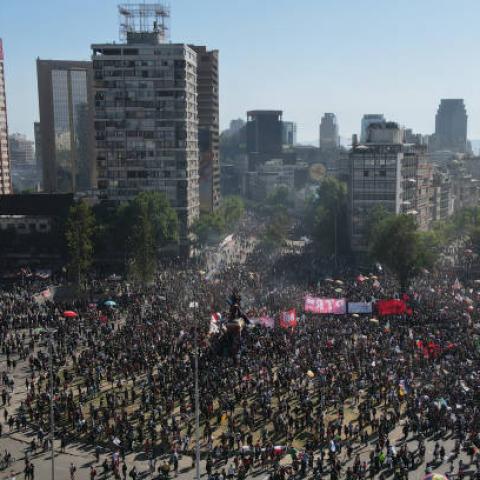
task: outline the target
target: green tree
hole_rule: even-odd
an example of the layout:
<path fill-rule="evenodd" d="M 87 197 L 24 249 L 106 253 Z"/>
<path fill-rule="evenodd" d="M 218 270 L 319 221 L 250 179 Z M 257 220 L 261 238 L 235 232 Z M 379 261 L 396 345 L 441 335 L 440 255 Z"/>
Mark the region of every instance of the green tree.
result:
<path fill-rule="evenodd" d="M 223 199 L 220 209 L 220 215 L 222 216 L 226 226 L 228 230 L 243 217 L 245 209 L 244 201 L 238 196 L 228 196 Z"/>
<path fill-rule="evenodd" d="M 175 211 L 170 205 L 164 194 L 159 192 L 142 192 L 128 203 L 121 206 L 117 212 L 116 230 L 126 241 L 128 255 L 130 262 L 130 272 L 136 281 L 146 283 L 150 281 L 156 268 L 160 249 L 178 240 L 178 219 Z"/>
<path fill-rule="evenodd" d="M 286 209 L 292 208 L 295 205 L 291 198 L 290 192 L 287 186 L 283 185 L 280 185 L 273 190 L 267 197 L 265 203 L 269 206 L 275 209 L 281 208 Z"/>
<path fill-rule="evenodd" d="M 69 262 L 68 269 L 70 273 L 76 280 L 79 287 L 83 277 L 90 267 L 93 259 L 93 238 L 95 230 L 95 218 L 91 209 L 85 202 L 79 201 L 70 208 L 69 215 L 65 227 L 65 234 L 69 256 Z"/>
<path fill-rule="evenodd" d="M 307 205 L 304 222 L 311 237 L 316 242 L 321 253 L 328 255 L 338 253 L 342 254 L 348 252 L 347 207 L 347 188 L 345 183 L 340 181 L 334 177 L 325 177 L 318 188 L 316 196 L 310 199 Z"/>
<path fill-rule="evenodd" d="M 412 215 L 402 214 L 400 215 L 390 215 L 382 220 L 375 228 L 371 244 L 371 254 L 373 258 L 386 266 L 397 277 L 402 291 L 406 290 L 410 282 L 419 272 L 423 268 L 431 268 L 437 257 L 438 240 L 434 232 L 418 232 L 415 219 Z"/>
<path fill-rule="evenodd" d="M 261 240 L 264 245 L 270 247 L 276 247 L 283 246 L 288 238 L 288 234 L 291 224 L 291 219 L 286 211 L 281 210 L 274 213 L 270 221 L 269 221 L 263 234 Z"/>
<path fill-rule="evenodd" d="M 198 220 L 194 224 L 192 229 L 197 239 L 197 243 L 202 246 L 218 242 L 225 231 L 225 218 L 218 212 L 209 213 L 201 214 Z"/>

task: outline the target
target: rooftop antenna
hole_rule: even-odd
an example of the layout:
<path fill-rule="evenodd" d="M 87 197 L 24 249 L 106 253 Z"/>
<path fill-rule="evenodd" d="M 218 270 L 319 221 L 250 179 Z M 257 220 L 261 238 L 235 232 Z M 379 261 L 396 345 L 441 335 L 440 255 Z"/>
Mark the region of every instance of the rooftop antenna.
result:
<path fill-rule="evenodd" d="M 118 5 L 119 19 L 119 34 L 121 42 L 126 42 L 129 33 L 157 33 L 162 44 L 167 41 L 169 36 L 169 31 L 170 9 L 168 5 L 164 3 L 144 3 L 127 3 Z"/>

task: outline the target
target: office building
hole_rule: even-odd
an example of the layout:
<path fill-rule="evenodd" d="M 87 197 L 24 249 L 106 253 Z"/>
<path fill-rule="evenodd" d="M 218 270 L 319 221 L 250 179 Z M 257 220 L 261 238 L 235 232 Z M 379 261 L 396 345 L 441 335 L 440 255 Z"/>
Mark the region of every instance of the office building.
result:
<path fill-rule="evenodd" d="M 11 165 L 11 173 L 13 190 L 18 193 L 29 189 L 36 190 L 38 186 L 37 170 L 35 161 L 34 142 L 30 140 L 24 135 L 17 133 L 9 135 L 8 141 L 9 147 L 9 154 Z"/>
<path fill-rule="evenodd" d="M 395 214 L 406 213 L 416 216 L 420 229 L 427 229 L 430 223 L 429 204 L 432 171 L 426 160 L 426 150 L 424 146 L 404 143 L 404 132 L 395 122 L 378 122 L 369 126 L 366 133 L 366 142 L 362 144 L 353 144 L 349 156 L 350 170 L 349 191 L 350 238 L 353 251 L 364 252 L 368 249 L 366 230 L 370 213 L 376 205 L 381 205 L 390 212 Z"/>
<path fill-rule="evenodd" d="M 199 215 L 199 170 L 197 84 L 197 52 L 186 44 L 165 43 L 167 10 L 159 4 L 120 5 L 122 43 L 92 44 L 92 55 L 94 75 L 94 122 L 98 176 L 98 186 L 101 199 L 113 202 L 127 201 L 143 191 L 163 192 L 178 215 L 180 227 L 180 240 L 183 245 L 187 244 L 189 228 Z"/>
<path fill-rule="evenodd" d="M 8 143 L 8 127 L 6 101 L 5 81 L 4 68 L 4 57 L 2 40 L 0 37 L 0 195 L 8 194 L 12 192 L 10 165 Z"/>
<path fill-rule="evenodd" d="M 270 110 L 255 110 L 247 112 L 247 153 L 274 155 L 280 154 L 282 151 L 282 111 Z"/>
<path fill-rule="evenodd" d="M 218 50 L 208 51 L 205 46 L 192 46 L 197 54 L 197 91 L 198 113 L 198 137 L 199 159 L 199 194 L 201 211 L 212 212 L 219 206 L 220 198 L 220 172 L 219 149 L 219 89 L 218 66 Z"/>
<path fill-rule="evenodd" d="M 92 105 L 92 63 L 85 61 L 49 60 L 37 59 L 37 70 L 40 122 L 39 133 L 41 140 L 41 151 L 44 191 L 52 193 L 69 193 L 89 190 L 95 186 L 95 172 Z"/>
<path fill-rule="evenodd" d="M 442 99 L 437 112 L 435 120 L 435 132 L 430 147 L 430 151 L 440 151 L 445 150 L 457 153 L 467 153 L 468 149 L 467 142 L 467 124 L 468 118 L 463 99 Z"/>
<path fill-rule="evenodd" d="M 13 169 L 17 166 L 23 166 L 28 165 L 33 166 L 35 163 L 34 142 L 28 139 L 25 135 L 17 133 L 8 136 L 9 151 L 10 161 Z"/>
<path fill-rule="evenodd" d="M 239 118 L 240 119 L 235 119 L 230 121 L 230 123 L 229 130 L 230 134 L 234 134 L 240 131 L 245 126 L 245 122 L 243 119 Z"/>
<path fill-rule="evenodd" d="M 367 132 L 370 125 L 376 123 L 381 123 L 385 122 L 385 118 L 383 114 L 366 114 L 362 117 L 361 126 L 360 142 L 363 143 L 367 141 Z"/>
<path fill-rule="evenodd" d="M 339 133 L 337 121 L 336 117 L 334 113 L 325 113 L 321 120 L 319 132 L 320 143 L 319 143 L 321 151 L 328 151 L 335 150 L 339 148 Z"/>
<path fill-rule="evenodd" d="M 282 142 L 284 146 L 293 147 L 297 142 L 297 126 L 295 122 L 283 121 L 282 126 Z"/>

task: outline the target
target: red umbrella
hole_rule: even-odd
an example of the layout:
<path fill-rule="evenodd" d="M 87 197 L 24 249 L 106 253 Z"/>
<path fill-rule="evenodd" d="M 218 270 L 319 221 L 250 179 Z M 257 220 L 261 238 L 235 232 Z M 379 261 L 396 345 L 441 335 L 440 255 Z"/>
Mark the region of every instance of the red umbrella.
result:
<path fill-rule="evenodd" d="M 78 314 L 74 311 L 68 310 L 63 312 L 63 316 L 67 318 L 73 318 L 78 316 Z"/>

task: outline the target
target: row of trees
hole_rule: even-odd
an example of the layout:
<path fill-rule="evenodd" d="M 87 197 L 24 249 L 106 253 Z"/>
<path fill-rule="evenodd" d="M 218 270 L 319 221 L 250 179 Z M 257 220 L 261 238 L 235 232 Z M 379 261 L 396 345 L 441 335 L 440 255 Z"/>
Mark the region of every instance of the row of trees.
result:
<path fill-rule="evenodd" d="M 102 204 L 93 208 L 81 201 L 72 206 L 65 227 L 65 234 L 70 261 L 68 266 L 69 274 L 79 285 L 91 266 L 95 258 L 123 258 L 128 266 L 128 270 L 133 280 L 144 283 L 150 281 L 155 271 L 157 260 L 162 248 L 178 239 L 178 220 L 175 212 L 164 195 L 158 192 L 142 192 L 130 202 L 123 204 L 113 211 Z"/>

